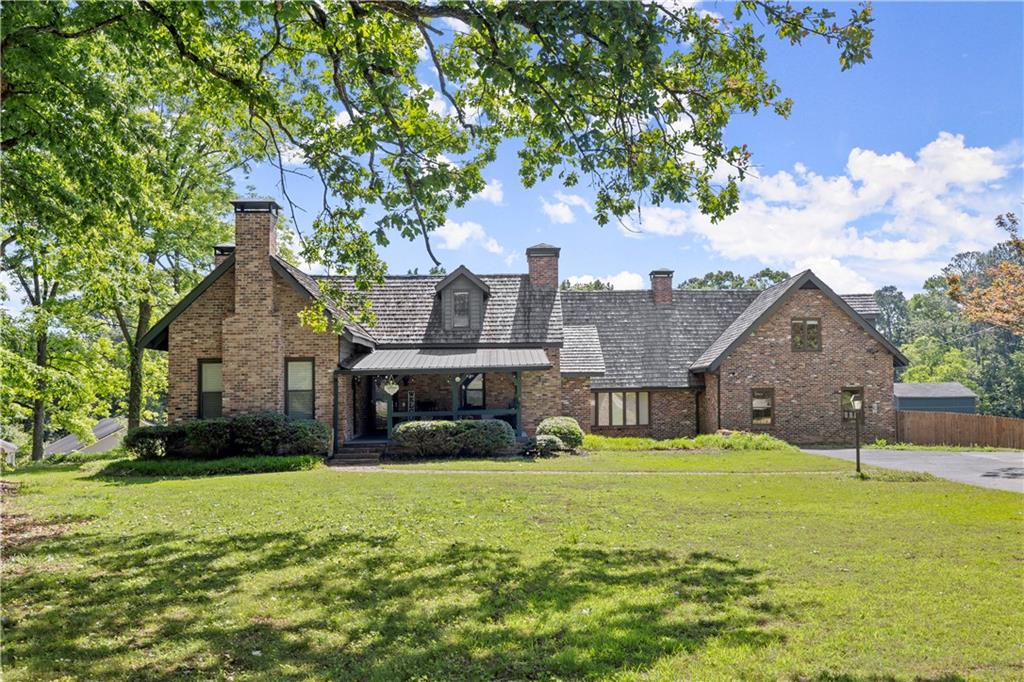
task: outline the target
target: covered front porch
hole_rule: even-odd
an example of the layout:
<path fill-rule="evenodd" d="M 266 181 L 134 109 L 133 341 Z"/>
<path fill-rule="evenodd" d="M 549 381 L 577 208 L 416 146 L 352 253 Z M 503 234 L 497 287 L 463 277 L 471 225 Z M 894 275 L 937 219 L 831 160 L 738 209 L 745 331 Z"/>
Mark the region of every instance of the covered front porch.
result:
<path fill-rule="evenodd" d="M 523 372 L 547 369 L 552 366 L 543 349 L 457 348 L 420 349 L 379 349 L 354 361 L 347 370 L 353 375 L 352 417 L 354 440 L 390 440 L 397 425 L 405 421 L 417 420 L 500 419 L 510 424 L 518 436 L 523 435 L 522 400 Z"/>

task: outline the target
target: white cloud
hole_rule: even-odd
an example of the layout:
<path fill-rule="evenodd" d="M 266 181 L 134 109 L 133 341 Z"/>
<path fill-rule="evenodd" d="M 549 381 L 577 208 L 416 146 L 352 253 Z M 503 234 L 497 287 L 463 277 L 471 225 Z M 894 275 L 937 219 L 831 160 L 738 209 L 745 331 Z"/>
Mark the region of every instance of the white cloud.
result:
<path fill-rule="evenodd" d="M 474 199 L 478 199 L 498 205 L 503 204 L 503 186 L 501 181 L 496 178 L 493 178 L 487 182 L 483 190 L 474 195 Z"/>
<path fill-rule="evenodd" d="M 541 197 L 542 209 L 552 222 L 558 224 L 569 224 L 575 222 L 576 218 L 574 208 L 579 208 L 589 214 L 593 211 L 585 198 L 579 195 L 555 192 L 555 202 L 550 202 Z"/>
<path fill-rule="evenodd" d="M 648 207 L 625 225 L 644 234 L 673 237 L 689 233 L 703 238 L 711 251 L 731 259 L 752 258 L 771 266 L 798 270 L 809 266 L 839 290 L 864 289 L 881 282 L 878 273 L 910 273 L 921 262 L 942 262 L 961 250 L 988 248 L 1002 237 L 993 224 L 994 215 L 1013 203 L 1014 191 L 1001 185 L 1016 185 L 1020 197 L 1020 150 L 1014 146 L 1003 150 L 967 146 L 963 136 L 943 132 L 911 157 L 899 152 L 888 154 L 857 148 L 850 151 L 844 173 L 822 177 L 798 163 L 789 171 L 746 180 L 738 212 L 716 224 L 692 207 Z"/>
<path fill-rule="evenodd" d="M 505 253 L 504 249 L 495 238 L 489 236 L 481 225 L 473 221 L 458 222 L 447 219 L 442 227 L 434 231 L 433 235 L 441 240 L 437 247 L 447 250 L 458 250 L 468 245 L 473 244 L 480 246 L 490 253 L 497 255 L 501 255 Z"/>
<path fill-rule="evenodd" d="M 444 24 L 451 30 L 456 33 L 468 33 L 470 29 L 469 25 L 458 19 L 450 17 L 443 17 L 440 21 Z"/>
<path fill-rule="evenodd" d="M 570 284 L 588 284 L 598 280 L 607 283 L 611 283 L 615 290 L 625 290 L 640 289 L 644 288 L 644 278 L 638 273 L 627 271 L 622 271 L 616 274 L 613 274 L 600 277 L 595 277 L 588 274 L 576 276 L 571 276 L 567 278 Z"/>

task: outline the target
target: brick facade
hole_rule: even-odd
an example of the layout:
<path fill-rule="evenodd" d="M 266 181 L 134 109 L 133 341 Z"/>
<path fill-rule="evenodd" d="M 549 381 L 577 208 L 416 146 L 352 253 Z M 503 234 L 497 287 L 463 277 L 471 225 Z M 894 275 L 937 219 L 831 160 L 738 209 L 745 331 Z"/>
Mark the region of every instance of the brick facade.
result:
<path fill-rule="evenodd" d="M 649 389 L 649 424 L 629 426 L 599 426 L 595 424 L 595 398 L 590 379 L 585 377 L 564 377 L 562 381 L 562 414 L 576 419 L 585 432 L 611 436 L 625 436 L 648 437 L 659 439 L 694 436 L 697 432 L 696 416 L 697 404 L 696 397 L 697 391 L 693 389 Z"/>
<path fill-rule="evenodd" d="M 562 397 L 561 393 L 560 356 L 560 349 L 556 347 L 545 348 L 546 355 L 553 366 L 549 369 L 541 371 L 523 371 L 522 376 L 522 402 L 521 411 L 524 431 L 530 436 L 534 435 L 537 427 L 544 418 L 561 414 Z"/>
<path fill-rule="evenodd" d="M 722 428 L 764 431 L 796 444 L 852 442 L 854 432 L 853 422 L 843 422 L 840 404 L 841 390 L 846 387 L 862 387 L 864 392 L 864 439 L 869 441 L 878 438 L 895 439 L 895 413 L 893 393 L 893 357 L 855 321 L 829 300 L 821 290 L 802 289 L 797 291 L 745 339 L 720 365 Z M 819 318 L 821 322 L 822 351 L 797 352 L 791 349 L 790 320 L 803 317 Z M 751 391 L 754 387 L 774 389 L 774 423 L 769 427 L 753 427 L 751 423 Z"/>
<path fill-rule="evenodd" d="M 559 285 L 559 249 L 548 245 L 537 245 L 526 250 L 530 285 L 538 289 L 556 289 Z"/>
<path fill-rule="evenodd" d="M 699 398 L 699 433 L 714 433 L 718 428 L 718 382 L 719 378 L 717 371 L 704 374 L 705 384 Z"/>

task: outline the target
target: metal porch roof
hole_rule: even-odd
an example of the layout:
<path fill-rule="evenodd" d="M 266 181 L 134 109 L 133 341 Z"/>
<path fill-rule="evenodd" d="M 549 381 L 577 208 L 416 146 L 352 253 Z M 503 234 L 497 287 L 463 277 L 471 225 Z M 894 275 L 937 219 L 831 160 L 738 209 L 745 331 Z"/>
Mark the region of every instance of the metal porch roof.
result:
<path fill-rule="evenodd" d="M 413 348 L 409 349 L 378 349 L 351 362 L 345 369 L 354 374 L 460 372 L 487 371 L 541 370 L 552 366 L 544 350 L 539 348 Z"/>

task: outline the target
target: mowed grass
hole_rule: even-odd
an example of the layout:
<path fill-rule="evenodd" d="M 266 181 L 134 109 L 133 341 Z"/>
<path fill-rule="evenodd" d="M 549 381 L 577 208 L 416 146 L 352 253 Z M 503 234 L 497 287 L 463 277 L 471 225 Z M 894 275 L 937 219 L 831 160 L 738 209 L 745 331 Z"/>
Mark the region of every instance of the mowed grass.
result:
<path fill-rule="evenodd" d="M 3 569 L 3 679 L 397 680 L 416 679 L 1021 679 L 1024 599 L 1024 496 L 939 481 L 861 480 L 848 473 L 762 475 L 763 453 L 734 452 L 685 462 L 736 470 L 721 475 L 522 475 L 512 472 L 407 474 L 313 471 L 169 480 L 96 478 L 102 463 L 10 475 L 22 488 L 5 502 L 8 528 Z M 795 453 L 788 462 L 801 471 L 821 471 L 821 458 Z"/>

